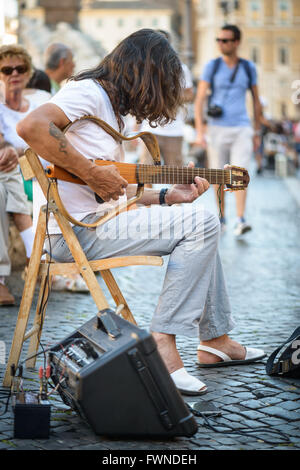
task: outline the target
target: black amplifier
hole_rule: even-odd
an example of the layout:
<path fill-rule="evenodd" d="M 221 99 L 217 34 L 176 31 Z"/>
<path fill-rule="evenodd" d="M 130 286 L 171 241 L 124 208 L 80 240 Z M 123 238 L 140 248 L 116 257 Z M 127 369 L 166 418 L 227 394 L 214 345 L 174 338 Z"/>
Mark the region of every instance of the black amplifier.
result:
<path fill-rule="evenodd" d="M 193 416 L 189 411 L 168 372 L 157 350 L 156 344 L 151 334 L 127 321 L 109 309 L 105 309 L 51 349 L 49 355 L 52 372 L 51 377 L 64 402 L 79 413 L 90 425 L 97 434 L 112 436 L 149 436 L 154 437 L 193 436 L 197 430 L 197 425 Z"/>

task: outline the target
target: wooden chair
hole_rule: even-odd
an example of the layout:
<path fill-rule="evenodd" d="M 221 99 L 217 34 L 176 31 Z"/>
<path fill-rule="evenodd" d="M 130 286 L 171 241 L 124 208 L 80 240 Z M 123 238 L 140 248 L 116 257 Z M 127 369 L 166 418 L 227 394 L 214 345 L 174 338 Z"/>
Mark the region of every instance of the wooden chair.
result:
<path fill-rule="evenodd" d="M 110 270 L 111 268 L 135 265 L 145 265 L 160 266 L 164 263 L 160 256 L 134 256 L 110 258 L 99 260 L 88 261 L 73 231 L 67 214 L 62 206 L 57 190 L 57 181 L 47 177 L 38 157 L 31 149 L 26 149 L 25 156 L 20 159 L 20 163 L 24 179 L 36 178 L 48 202 L 45 206 L 41 207 L 38 220 L 32 253 L 29 264 L 13 339 L 6 369 L 3 386 L 11 386 L 11 365 L 18 365 L 24 342 L 30 338 L 26 366 L 34 368 L 36 361 L 36 354 L 38 350 L 52 276 L 58 274 L 67 276 L 80 273 L 85 281 L 99 311 L 110 307 L 94 273 L 99 270 L 117 306 L 123 304 L 122 315 L 126 320 L 136 323 L 132 314 Z M 74 259 L 74 263 L 54 263 L 49 259 L 41 260 L 47 230 L 46 226 L 50 212 L 54 215 Z M 33 326 L 30 330 L 26 332 L 27 325 L 30 314 L 33 298 L 38 278 L 40 279 L 39 292 Z M 126 206 L 120 206 L 119 209 L 96 222 L 100 225 L 136 202 L 143 192 L 139 190 L 136 197 L 132 198 Z M 76 223 L 73 218 L 71 223 Z"/>

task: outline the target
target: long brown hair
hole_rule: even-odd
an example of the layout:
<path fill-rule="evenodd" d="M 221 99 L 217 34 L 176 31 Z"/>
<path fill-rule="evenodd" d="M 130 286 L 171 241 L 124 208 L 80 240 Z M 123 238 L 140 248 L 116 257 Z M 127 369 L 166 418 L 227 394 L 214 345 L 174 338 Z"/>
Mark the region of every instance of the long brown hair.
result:
<path fill-rule="evenodd" d="M 129 114 L 135 116 L 138 123 L 147 118 L 152 127 L 166 124 L 175 118 L 178 108 L 182 104 L 183 90 L 183 73 L 181 63 L 176 53 L 166 38 L 159 32 L 149 29 L 142 29 L 135 32 L 123 40 L 111 53 L 107 55 L 97 67 L 81 72 L 72 78 L 75 80 L 94 79 L 99 81 L 109 96 L 115 113 L 120 124 L 120 117 Z"/>

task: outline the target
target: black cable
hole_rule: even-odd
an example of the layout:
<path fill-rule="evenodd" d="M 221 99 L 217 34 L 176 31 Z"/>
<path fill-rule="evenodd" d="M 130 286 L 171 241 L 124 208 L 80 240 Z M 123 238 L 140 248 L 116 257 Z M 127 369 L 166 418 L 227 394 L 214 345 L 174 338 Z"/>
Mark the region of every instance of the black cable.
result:
<path fill-rule="evenodd" d="M 247 437 L 253 437 L 266 443 L 272 445 L 276 445 L 286 443 L 291 443 L 290 439 L 288 435 L 281 431 L 276 429 L 257 428 L 253 429 L 247 427 L 238 429 L 232 427 L 228 424 L 224 425 L 224 424 L 215 422 L 211 423 L 210 419 L 217 419 L 213 417 L 208 418 L 205 414 L 199 411 L 195 410 L 187 403 L 186 404 L 188 408 L 195 416 L 200 417 L 204 420 L 204 426 L 217 433 L 228 434 L 236 434 Z M 281 442 L 275 441 L 271 441 L 256 435 L 252 434 L 257 432 L 262 433 L 276 434 L 284 440 Z M 214 425 L 218 425 L 225 429 L 220 430 Z"/>
<path fill-rule="evenodd" d="M 34 354 L 30 356 L 25 358 L 24 360 L 20 362 L 20 366 L 21 365 L 25 362 L 29 360 L 42 354 L 46 355 L 44 354 L 49 351 L 52 348 L 50 347 L 46 349 L 42 349 L 42 351 L 38 351 L 40 352 Z M 41 346 L 41 343 L 40 344 Z"/>
<path fill-rule="evenodd" d="M 46 232 L 49 240 L 50 254 L 50 261 L 48 264 L 46 279 L 43 290 L 40 310 L 39 310 L 38 314 L 41 315 L 41 319 L 39 331 L 39 344 L 43 350 L 23 360 L 20 364 L 21 365 L 29 359 L 36 357 L 41 354 L 45 355 L 44 356 L 44 369 L 46 369 L 46 360 L 47 362 L 46 352 L 51 348 L 45 349 L 40 339 L 40 335 L 42 327 L 44 321 L 45 309 L 49 299 L 50 291 L 50 264 L 52 257 L 52 251 L 50 237 L 48 228 L 49 216 L 49 194 L 51 185 L 49 180 L 49 183 L 47 192 L 46 215 Z M 0 416 L 1 416 L 7 412 L 10 396 L 11 398 L 11 388 L 9 392 L 5 410 Z M 48 286 L 48 290 L 46 299 L 44 300 L 45 295 L 46 285 Z"/>
<path fill-rule="evenodd" d="M 46 307 L 49 300 L 50 292 L 50 265 L 52 258 L 52 250 L 48 224 L 49 222 L 49 197 L 51 184 L 49 180 L 47 192 L 46 211 L 46 232 L 49 242 L 49 252 L 50 258 L 47 269 L 46 280 L 44 284 L 40 308 L 38 314 L 41 315 L 41 318 L 39 330 L 39 344 L 43 350 L 30 356 L 23 360 L 20 364 L 21 365 L 29 359 L 36 357 L 41 354 L 45 355 L 44 356 L 44 370 L 46 370 L 46 365 L 47 361 L 46 352 L 52 348 L 45 349 L 40 339 L 40 336 L 44 319 Z M 0 398 L 7 398 L 7 400 L 4 412 L 0 414 L 1 417 L 6 413 L 8 409 L 9 403 L 12 393 L 11 389 L 3 391 L 6 395 L 2 397 L 2 391 L 0 391 Z M 48 287 L 47 291 L 47 295 L 45 299 L 46 286 Z"/>
<path fill-rule="evenodd" d="M 9 395 L 8 393 L 6 404 L 5 406 L 4 413 L 3 411 L 0 415 L 1 418 L 8 410 L 9 403 L 11 396 L 11 388 L 9 391 Z"/>
<path fill-rule="evenodd" d="M 11 388 L 9 389 L 0 389 L 0 400 L 3 399 L 7 399 L 3 413 L 0 414 L 0 418 L 1 417 L 7 413 L 10 399 L 12 395 L 12 393 Z M 83 341 L 82 340 L 82 338 L 69 338 L 69 339 L 64 346 L 62 346 L 62 352 L 59 359 L 57 364 L 56 366 L 57 368 L 66 349 L 63 347 L 73 341 L 74 343 Z M 42 346 L 42 351 L 40 351 L 37 353 L 26 358 L 21 362 L 20 361 L 20 366 L 29 359 L 31 359 L 39 355 L 44 354 L 44 358 L 45 357 L 45 353 L 52 349 L 50 347 L 46 349 L 45 350 Z M 49 383 L 50 387 L 54 389 L 56 387 L 54 387 Z M 40 341 L 40 343 L 41 347 L 42 345 Z"/>
<path fill-rule="evenodd" d="M 49 251 L 50 259 L 48 263 L 46 278 L 46 282 L 44 284 L 40 309 L 38 314 L 42 316 L 41 317 L 39 332 L 39 338 L 44 320 L 45 312 L 47 304 L 49 300 L 50 292 L 50 265 L 52 258 L 52 251 L 51 242 L 48 225 L 49 221 L 49 196 L 51 185 L 50 180 L 48 183 L 47 195 L 46 208 L 46 232 L 49 242 Z M 41 340 L 39 339 L 39 345 L 41 346 L 44 353 L 44 369 L 46 369 L 46 364 L 47 358 Z M 47 296 L 45 300 L 44 300 L 46 288 L 47 285 Z"/>
<path fill-rule="evenodd" d="M 217 192 L 219 207 L 219 218 L 221 219 L 223 218 L 222 209 L 222 201 L 221 194 L 223 189 L 223 185 L 219 185 Z"/>

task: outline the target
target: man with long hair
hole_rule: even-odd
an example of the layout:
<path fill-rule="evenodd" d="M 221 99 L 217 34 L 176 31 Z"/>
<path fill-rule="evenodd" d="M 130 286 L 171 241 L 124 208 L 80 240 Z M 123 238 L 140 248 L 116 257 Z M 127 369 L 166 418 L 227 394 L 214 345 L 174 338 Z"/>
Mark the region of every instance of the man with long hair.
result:
<path fill-rule="evenodd" d="M 165 165 L 169 165 L 181 167 L 183 166 L 183 141 L 186 112 L 183 107 L 179 109 L 175 119 L 170 123 L 164 126 L 159 126 L 152 128 L 147 120 L 144 120 L 139 130 L 142 131 L 152 132 L 155 136 L 158 142 L 162 158 Z M 183 77 L 183 88 L 182 95 L 184 103 L 192 102 L 194 96 L 192 75 L 186 64 L 182 63 Z M 145 146 L 142 146 L 142 150 L 140 159 L 140 163 L 147 164 L 152 163 L 152 158 Z M 164 35 L 168 41 L 172 44 L 171 36 L 166 30 L 156 30 Z"/>
<path fill-rule="evenodd" d="M 209 185 L 205 179 L 196 177 L 192 185 L 175 185 L 168 190 L 147 189 L 139 203 L 149 206 L 122 213 L 95 231 L 75 226 L 74 231 L 89 260 L 126 255 L 171 255 L 163 287 L 152 322 L 151 329 L 161 355 L 177 387 L 184 393 L 198 395 L 206 392 L 206 386 L 201 381 L 187 373 L 176 347 L 176 335 L 201 336 L 198 348 L 198 362 L 204 366 L 225 365 L 231 358 L 239 363 L 254 361 L 264 356 L 264 351 L 245 348 L 229 338 L 228 333 L 233 327 L 220 258 L 218 253 L 219 221 L 215 216 L 202 210 L 198 204 L 192 206 L 179 204 L 192 202 L 208 189 Z M 90 121 L 76 123 L 65 135 L 62 131 L 68 124 L 85 115 L 94 115 L 105 121 L 117 130 L 123 130 L 123 116 L 131 114 L 140 122 L 147 118 L 152 125 L 164 124 L 174 119 L 182 100 L 182 68 L 179 58 L 163 35 L 150 29 L 143 29 L 134 33 L 122 41 L 96 68 L 82 72 L 69 81 L 53 98 L 18 125 L 18 132 L 42 158 L 65 169 L 81 178 L 88 186 L 76 185 L 60 181 L 59 188 L 64 204 L 71 215 L 78 219 L 91 222 L 99 217 L 99 212 L 104 212 L 135 192 L 136 187 L 127 183 L 114 165 L 96 166 L 94 159 L 122 160 L 122 146 L 109 135 Z M 67 262 L 74 259 L 66 247 L 57 225 L 50 219 L 49 226 L 53 259 Z M 191 213 L 184 210 L 187 206 L 192 207 L 202 215 L 197 226 L 192 229 L 188 219 Z M 162 222 L 156 235 L 149 237 L 149 220 Z M 111 224 L 117 221 L 119 232 L 117 237 L 107 238 Z M 189 227 L 184 233 L 178 235 L 178 227 Z M 105 203 L 100 204 L 96 201 L 94 193 L 101 197 Z M 169 219 L 168 236 L 163 232 Z M 43 202 L 35 200 L 34 204 L 37 208 Z M 165 204 L 173 207 L 161 207 Z"/>

